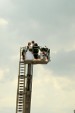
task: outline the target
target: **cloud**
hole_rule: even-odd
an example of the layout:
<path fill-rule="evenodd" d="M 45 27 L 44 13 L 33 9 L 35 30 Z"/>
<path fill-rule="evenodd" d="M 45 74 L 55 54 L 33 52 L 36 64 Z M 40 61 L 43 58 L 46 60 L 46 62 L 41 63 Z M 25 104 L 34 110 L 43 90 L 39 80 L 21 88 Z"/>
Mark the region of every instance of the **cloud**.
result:
<path fill-rule="evenodd" d="M 51 62 L 48 62 L 50 63 L 46 66 L 46 70 L 47 68 L 52 70 L 54 74 L 54 75 L 61 76 L 66 76 L 66 75 L 70 77 L 73 77 L 75 72 L 75 68 L 74 70 L 75 66 L 75 59 L 74 61 L 75 55 L 75 50 L 69 51 L 61 50 L 55 53 L 50 52 L 52 53 L 51 56 Z"/>
<path fill-rule="evenodd" d="M 9 74 L 9 68 L 5 68 L 7 69 L 0 69 L 0 81 L 2 81 L 6 75 L 8 72 Z"/>
<path fill-rule="evenodd" d="M 73 94 L 75 94 L 74 85 L 75 87 L 75 78 L 71 78 L 71 79 L 65 76 L 60 77 L 62 76 L 60 76 L 56 77 L 58 76 L 53 76 L 53 73 L 49 70 L 45 70 L 42 66 L 38 66 L 34 69 L 36 69 L 38 73 L 35 75 L 34 73 L 33 80 L 33 85 L 32 100 L 32 112 L 34 113 L 36 111 L 37 113 L 43 111 L 45 113 L 47 112 L 45 111 L 55 113 L 56 111 L 61 112 L 62 112 L 62 113 L 66 111 L 68 113 L 68 109 L 71 110 L 74 108 L 74 98 Z M 36 110 L 37 108 L 37 112 Z"/>
<path fill-rule="evenodd" d="M 15 79 L 11 81 L 7 81 L 7 80 L 4 82 L 0 82 L 0 93 L 1 91 L 0 96 L 0 101 L 1 99 L 0 107 L 0 111 L 4 112 L 3 113 L 7 112 L 6 113 L 12 112 L 11 113 L 14 111 L 16 111 L 16 101 L 17 87 L 17 80 L 15 77 Z M 11 91 L 11 89 L 12 89 L 12 90 Z"/>
<path fill-rule="evenodd" d="M 73 2 L 74 4 L 74 0 L 73 0 L 71 4 L 71 2 L 66 0 L 67 1 L 61 1 L 61 2 L 58 0 L 51 0 L 43 1 L 43 3 L 42 5 L 42 0 L 40 1 L 35 1 L 31 2 L 30 0 L 28 1 L 19 1 L 15 0 L 17 1 L 12 1 L 13 7 L 15 7 L 16 8 L 12 9 L 12 13 L 9 16 L 10 23 L 12 23 L 11 26 L 11 34 L 13 31 L 17 31 L 15 32 L 14 32 L 17 38 L 21 42 L 23 40 L 27 41 L 32 40 L 34 39 L 35 41 L 40 42 L 41 45 L 46 45 L 53 50 L 54 48 L 57 51 L 63 48 L 63 49 L 70 50 L 75 49 L 74 42 L 75 44 L 75 38 L 74 40 L 75 35 L 74 30 L 75 22 L 74 7 Z M 21 39 L 21 41 L 19 37 L 21 37 Z M 14 11 L 15 9 L 15 13 Z"/>
<path fill-rule="evenodd" d="M 8 25 L 8 21 L 3 18 L 0 18 L 0 27 L 3 27 Z"/>
<path fill-rule="evenodd" d="M 2 79 L 4 75 L 4 72 L 1 68 L 0 70 L 0 79 Z"/>
<path fill-rule="evenodd" d="M 31 0 L 1 0 L 0 3 L 0 92 L 1 90 L 0 97 L 1 103 L 0 112 L 5 113 L 11 111 L 11 112 L 15 111 L 15 105 L 17 85 L 18 66 L 19 58 L 19 52 L 20 47 L 26 45 L 29 41 L 34 40 L 41 46 L 48 46 L 51 50 L 51 62 L 44 66 L 45 65 L 40 65 L 34 66 L 33 86 L 32 97 L 32 107 L 31 112 L 37 112 L 35 113 L 41 112 L 45 113 L 49 112 L 54 113 L 59 112 L 69 113 L 73 111 L 75 103 L 74 101 L 75 89 L 74 91 L 75 83 L 74 84 L 75 79 L 74 74 L 75 62 L 74 57 L 75 59 L 75 31 L 74 33 L 75 25 L 75 5 L 74 7 L 75 2 L 74 0 L 70 1 L 66 0 L 61 1 L 59 0 L 37 0 L 39 1 L 34 0 L 30 1 Z"/>
<path fill-rule="evenodd" d="M 57 110 L 58 112 L 62 111 L 62 113 L 66 111 L 67 111 L 67 113 L 68 113 L 68 109 L 71 111 L 74 106 L 74 96 L 75 92 L 74 90 L 75 84 L 74 79 L 75 78 L 71 79 L 67 77 L 61 76 L 63 77 L 58 76 L 58 77 L 53 76 L 53 74 L 51 70 L 45 70 L 43 66 L 42 68 L 42 65 L 41 65 L 34 66 L 33 84 L 32 93 L 32 97 L 31 112 L 35 113 L 34 112 L 36 111 L 36 113 L 43 111 L 45 112 L 43 113 L 50 112 L 55 113 Z M 5 108 L 7 112 L 11 107 L 13 113 L 14 110 L 15 112 L 16 100 L 15 102 L 17 90 L 17 81 L 18 79 L 16 75 L 14 79 L 15 80 L 9 81 L 7 81 L 3 83 L 0 83 L 0 88 L 1 94 L 0 92 L 1 104 L 1 108 L 0 110 L 3 111 L 2 108 Z M 37 74 L 36 72 L 37 69 Z M 11 89 L 12 87 L 12 91 Z M 69 102 L 70 100 L 70 104 Z M 5 113 L 5 111 L 3 112 Z"/>

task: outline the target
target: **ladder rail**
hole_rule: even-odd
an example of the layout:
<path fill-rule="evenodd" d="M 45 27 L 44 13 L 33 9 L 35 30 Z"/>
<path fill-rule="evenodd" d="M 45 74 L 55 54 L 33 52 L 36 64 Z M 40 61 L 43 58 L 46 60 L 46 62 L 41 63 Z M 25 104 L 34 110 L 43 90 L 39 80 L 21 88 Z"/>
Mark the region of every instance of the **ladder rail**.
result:
<path fill-rule="evenodd" d="M 21 51 L 22 53 L 22 48 L 20 48 L 20 57 L 19 66 L 18 79 L 17 92 L 16 105 L 16 113 L 24 113 L 24 101 L 25 95 L 24 97 L 25 93 L 25 71 L 26 67 L 25 69 L 26 66 L 24 62 L 20 62 L 22 61 Z"/>

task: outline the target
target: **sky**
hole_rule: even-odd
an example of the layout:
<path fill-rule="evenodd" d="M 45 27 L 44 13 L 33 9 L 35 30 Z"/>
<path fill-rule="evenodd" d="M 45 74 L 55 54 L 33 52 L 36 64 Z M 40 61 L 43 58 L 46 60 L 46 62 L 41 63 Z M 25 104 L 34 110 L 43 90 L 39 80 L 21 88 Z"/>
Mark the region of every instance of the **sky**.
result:
<path fill-rule="evenodd" d="M 41 46 L 47 46 L 51 51 L 51 62 L 50 62 L 46 65 L 38 65 L 34 66 L 33 83 L 32 92 L 31 109 L 31 113 L 62 113 L 72 113 L 75 108 L 75 0 L 0 0 L 0 113 L 15 113 L 16 111 L 16 101 L 17 87 L 18 75 L 19 61 L 20 47 L 26 46 L 28 42 L 33 40 L 39 44 Z"/>

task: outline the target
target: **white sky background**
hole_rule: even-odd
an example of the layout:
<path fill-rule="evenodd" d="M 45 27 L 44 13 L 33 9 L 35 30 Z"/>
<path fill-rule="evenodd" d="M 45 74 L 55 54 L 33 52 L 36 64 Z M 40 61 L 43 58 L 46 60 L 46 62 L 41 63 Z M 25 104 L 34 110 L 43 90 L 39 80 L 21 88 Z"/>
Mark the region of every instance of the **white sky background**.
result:
<path fill-rule="evenodd" d="M 34 66 L 33 87 L 32 98 L 31 113 L 62 113 L 72 113 L 75 108 L 75 0 L 22 0 L 0 0 L 0 113 L 15 113 L 16 111 L 16 98 L 17 86 L 18 72 L 19 54 L 19 50 L 20 46 L 28 45 L 27 44 L 28 41 L 34 40 L 41 46 L 45 46 L 45 45 L 51 49 L 51 62 L 47 65 L 40 65 Z"/>

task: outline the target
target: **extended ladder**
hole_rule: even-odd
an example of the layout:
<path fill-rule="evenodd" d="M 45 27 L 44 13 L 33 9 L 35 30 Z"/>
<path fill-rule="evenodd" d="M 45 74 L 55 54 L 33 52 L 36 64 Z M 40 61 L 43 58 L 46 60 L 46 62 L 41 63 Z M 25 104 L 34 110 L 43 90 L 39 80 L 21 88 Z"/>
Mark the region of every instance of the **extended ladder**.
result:
<path fill-rule="evenodd" d="M 32 85 L 32 81 L 33 69 L 33 65 L 31 64 L 27 64 L 26 66 L 25 61 L 22 60 L 22 53 L 21 55 L 22 51 L 20 48 L 20 54 L 19 69 L 18 82 L 17 93 L 16 108 L 16 113 L 30 113 L 31 99 Z M 27 72 L 26 70 L 27 68 Z"/>
<path fill-rule="evenodd" d="M 16 107 L 16 113 L 24 113 L 24 107 L 25 93 L 25 64 L 26 63 L 22 62 L 21 49 L 20 50 L 20 55 L 19 68 L 18 80 L 17 93 Z"/>
<path fill-rule="evenodd" d="M 19 62 L 19 69 L 18 82 L 17 95 L 16 109 L 16 113 L 23 113 L 24 111 L 24 101 L 25 95 L 24 97 L 25 93 L 25 64 L 22 62 L 23 63 Z"/>

